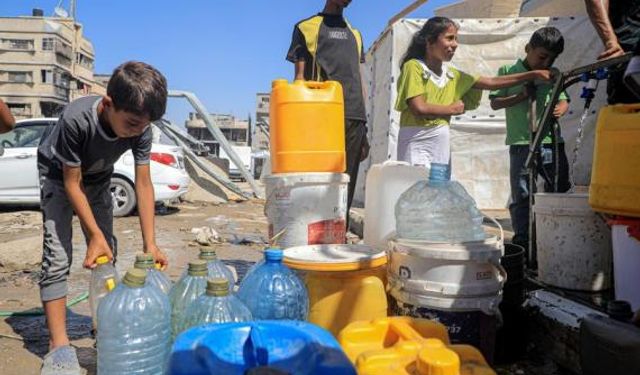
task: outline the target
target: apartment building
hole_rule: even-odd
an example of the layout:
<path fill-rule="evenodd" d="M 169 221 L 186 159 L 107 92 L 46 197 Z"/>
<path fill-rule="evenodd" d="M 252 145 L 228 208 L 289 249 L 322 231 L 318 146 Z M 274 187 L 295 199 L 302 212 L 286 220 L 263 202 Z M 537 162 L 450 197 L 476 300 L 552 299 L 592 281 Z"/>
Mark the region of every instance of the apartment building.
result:
<path fill-rule="evenodd" d="M 231 145 L 236 146 L 248 146 L 250 141 L 249 120 L 241 120 L 232 115 L 224 114 L 210 114 L 211 119 L 220 129 Z M 201 141 L 207 146 L 212 154 L 219 155 L 219 145 L 207 127 L 204 121 L 198 113 L 191 112 L 185 124 L 188 134 Z"/>
<path fill-rule="evenodd" d="M 34 10 L 32 16 L 24 17 L 0 17 L 0 98 L 5 101 L 17 119 L 58 116 L 66 104 L 79 97 L 92 94 L 105 94 L 105 87 L 95 81 L 93 72 L 95 57 L 93 46 L 83 35 L 83 27 L 71 18 L 51 17 L 44 17 L 41 10 Z"/>

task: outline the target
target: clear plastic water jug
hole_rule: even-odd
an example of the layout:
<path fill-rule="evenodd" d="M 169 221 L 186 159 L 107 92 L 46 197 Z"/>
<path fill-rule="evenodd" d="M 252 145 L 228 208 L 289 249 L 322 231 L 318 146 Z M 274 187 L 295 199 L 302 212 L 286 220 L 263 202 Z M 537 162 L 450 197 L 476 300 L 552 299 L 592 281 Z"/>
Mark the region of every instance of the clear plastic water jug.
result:
<path fill-rule="evenodd" d="M 147 275 L 146 282 L 159 288 L 163 293 L 168 294 L 171 289 L 172 284 L 169 278 L 160 270 L 156 268 L 156 264 L 152 255 L 150 254 L 137 254 L 135 263 L 134 267 L 139 269 L 143 269 L 147 271 Z"/>
<path fill-rule="evenodd" d="M 248 308 L 237 297 L 230 293 L 230 285 L 227 279 L 223 278 L 215 278 L 208 281 L 206 292 L 189 305 L 185 312 L 183 322 L 182 331 L 192 327 L 208 323 L 246 322 L 252 320 L 252 315 Z"/>
<path fill-rule="evenodd" d="M 222 278 L 227 279 L 232 288 L 236 281 L 235 277 L 232 271 L 221 261 L 218 258 L 215 250 L 207 248 L 200 248 L 199 260 L 200 259 L 207 261 L 208 273 L 208 279 L 218 278 Z"/>
<path fill-rule="evenodd" d="M 417 182 L 400 196 L 395 209 L 397 238 L 425 241 L 458 243 L 462 242 L 484 240 L 486 236 L 482 227 L 483 215 L 477 208 L 474 200 L 458 182 L 450 180 L 450 171 L 448 165 L 431 163 L 429 180 Z"/>
<path fill-rule="evenodd" d="M 279 249 L 267 249 L 264 254 L 264 263 L 245 277 L 239 288 L 238 296 L 247 306 L 256 320 L 277 320 L 281 319 L 300 320 L 307 320 L 309 301 L 307 291 L 303 283 L 294 272 L 282 263 L 284 253 Z"/>
<path fill-rule="evenodd" d="M 90 295 L 89 299 L 93 322 L 94 329 L 97 329 L 97 311 L 99 303 L 110 291 L 114 289 L 119 279 L 115 267 L 109 260 L 107 256 L 101 256 L 96 259 L 97 266 L 92 271 L 90 285 Z"/>
<path fill-rule="evenodd" d="M 102 300 L 98 308 L 97 363 L 97 372 L 101 375 L 142 374 L 156 374 L 160 375 L 164 373 L 170 350 L 170 309 L 168 297 L 158 289 L 145 283 L 146 271 L 134 268 L 128 271 L 118 286 Z"/>
<path fill-rule="evenodd" d="M 207 284 L 207 262 L 203 260 L 197 260 L 189 263 L 187 272 L 184 273 L 178 282 L 174 285 L 169 294 L 172 309 L 171 316 L 171 320 L 173 337 L 180 333 L 180 330 L 183 325 L 184 314 L 187 307 L 190 304 L 205 292 Z"/>

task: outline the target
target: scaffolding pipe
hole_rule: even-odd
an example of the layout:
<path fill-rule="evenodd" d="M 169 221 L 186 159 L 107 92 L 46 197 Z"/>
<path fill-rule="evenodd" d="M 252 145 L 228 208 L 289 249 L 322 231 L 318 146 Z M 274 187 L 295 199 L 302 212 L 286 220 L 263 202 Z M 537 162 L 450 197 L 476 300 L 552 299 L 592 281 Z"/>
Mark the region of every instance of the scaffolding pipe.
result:
<path fill-rule="evenodd" d="M 246 168 L 221 131 L 212 121 L 208 111 L 195 94 L 186 91 L 174 90 L 170 90 L 168 94 L 169 97 L 179 97 L 186 98 L 187 100 L 201 117 L 202 119 L 213 136 L 219 143 L 222 148 L 229 157 L 231 162 L 236 166 L 244 179 L 248 182 L 252 189 L 255 196 L 262 199 L 262 193 L 251 173 Z"/>

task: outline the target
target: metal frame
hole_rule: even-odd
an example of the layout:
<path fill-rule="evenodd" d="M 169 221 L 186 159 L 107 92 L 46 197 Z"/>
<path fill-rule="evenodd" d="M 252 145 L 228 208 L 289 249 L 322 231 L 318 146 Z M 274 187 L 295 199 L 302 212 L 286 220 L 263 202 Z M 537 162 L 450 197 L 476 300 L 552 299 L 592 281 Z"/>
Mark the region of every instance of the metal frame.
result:
<path fill-rule="evenodd" d="M 530 187 L 529 198 L 529 215 L 530 220 L 529 243 L 529 268 L 537 268 L 537 260 L 536 237 L 534 221 L 533 207 L 535 203 L 534 196 L 535 183 L 538 173 L 538 163 L 540 156 L 540 148 L 545 135 L 551 131 L 552 137 L 554 173 L 554 192 L 557 192 L 559 159 L 559 126 L 553 117 L 553 111 L 561 92 L 574 84 L 582 81 L 585 74 L 590 79 L 596 78 L 595 72 L 601 69 L 623 64 L 628 62 L 632 56 L 631 52 L 622 56 L 600 61 L 565 72 L 561 73 L 557 76 L 552 89 L 551 98 L 538 124 L 537 129 L 531 129 L 531 141 L 529 147 L 529 153 L 525 164 L 525 168 L 529 176 Z M 586 108 L 590 105 L 590 101 L 588 101 Z"/>
<path fill-rule="evenodd" d="M 211 133 L 216 140 L 229 157 L 233 163 L 239 170 L 243 178 L 248 182 L 252 189 L 255 196 L 262 199 L 263 194 L 250 172 L 247 170 L 242 162 L 230 145 L 219 127 L 215 125 L 211 119 L 208 111 L 195 94 L 187 91 L 173 90 L 169 90 L 168 97 L 184 98 L 188 101 L 201 117 L 204 122 Z"/>

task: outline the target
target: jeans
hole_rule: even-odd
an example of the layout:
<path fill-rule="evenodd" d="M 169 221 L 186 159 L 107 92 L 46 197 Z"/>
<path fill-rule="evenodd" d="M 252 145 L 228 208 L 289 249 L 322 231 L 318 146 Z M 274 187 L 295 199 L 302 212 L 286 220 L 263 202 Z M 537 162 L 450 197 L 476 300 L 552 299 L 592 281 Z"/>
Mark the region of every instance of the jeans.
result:
<path fill-rule="evenodd" d="M 521 246 L 528 247 L 529 228 L 529 196 L 531 189 L 535 195 L 536 189 L 535 185 L 532 190 L 529 184 L 529 177 L 528 173 L 525 169 L 525 164 L 529 151 L 529 145 L 512 145 L 509 150 L 510 156 L 510 169 L 511 203 L 509 207 L 514 235 L 512 242 Z M 553 192 L 554 167 L 551 155 L 554 146 L 550 145 L 543 145 L 542 155 L 542 159 L 537 163 L 538 167 L 537 176 L 541 176 L 545 177 L 545 181 L 544 188 L 545 192 Z M 558 192 L 565 192 L 569 190 L 571 186 L 569 179 L 569 170 L 568 161 L 564 149 L 564 143 L 559 144 Z"/>

